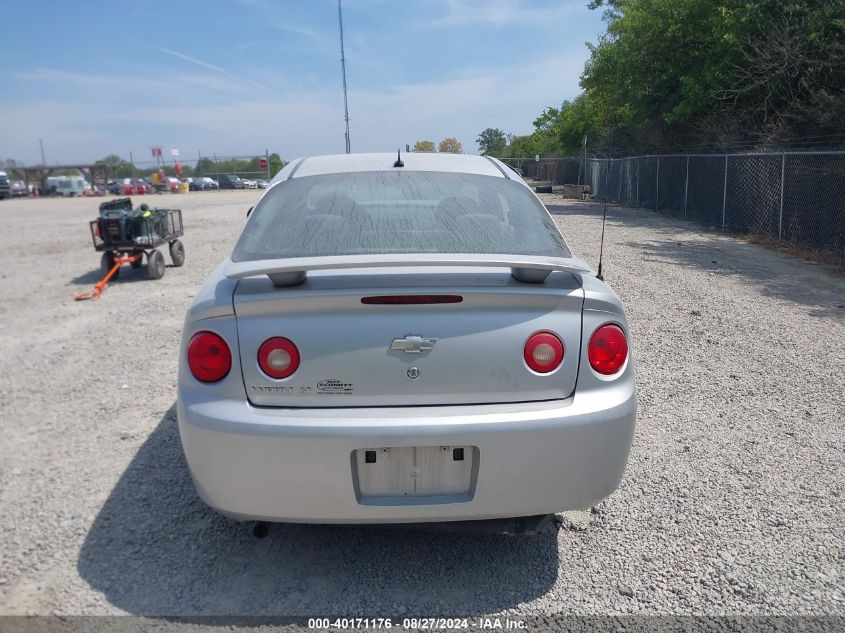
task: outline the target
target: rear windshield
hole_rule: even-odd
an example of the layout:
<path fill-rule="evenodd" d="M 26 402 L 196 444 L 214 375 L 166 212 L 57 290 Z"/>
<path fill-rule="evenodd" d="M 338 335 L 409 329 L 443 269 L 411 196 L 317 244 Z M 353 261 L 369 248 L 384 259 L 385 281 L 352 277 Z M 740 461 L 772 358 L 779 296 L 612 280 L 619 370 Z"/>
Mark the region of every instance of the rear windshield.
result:
<path fill-rule="evenodd" d="M 498 177 L 440 172 L 418 172 L 397 170 L 332 174 L 291 179 L 274 186 L 255 208 L 234 250 L 232 261 L 336 255 L 426 253 L 470 254 L 479 253 L 569 257 L 570 253 L 556 226 L 542 206 L 527 188 L 513 181 Z"/>

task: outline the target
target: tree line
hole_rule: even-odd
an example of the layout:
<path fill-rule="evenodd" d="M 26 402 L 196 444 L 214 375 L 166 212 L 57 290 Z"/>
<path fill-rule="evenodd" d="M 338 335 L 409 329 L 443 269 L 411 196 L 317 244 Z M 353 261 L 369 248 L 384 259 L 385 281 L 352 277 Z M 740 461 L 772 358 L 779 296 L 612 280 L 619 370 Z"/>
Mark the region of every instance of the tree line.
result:
<path fill-rule="evenodd" d="M 413 152 L 433 152 L 438 151 L 442 153 L 452 153 L 461 154 L 463 151 L 462 144 L 455 137 L 449 137 L 442 140 L 436 148 L 433 141 L 429 140 L 418 140 L 413 147 Z"/>
<path fill-rule="evenodd" d="M 655 151 L 724 151 L 739 148 L 829 147 L 845 145 L 845 0 L 592 0 L 590 8 L 603 11 L 607 30 L 596 44 L 588 44 L 590 55 L 580 79 L 581 93 L 573 99 L 545 108 L 534 121 L 531 134 L 515 136 L 496 128 L 486 128 L 477 139 L 481 152 L 503 157 L 579 154 L 585 137 L 592 152 L 607 152 L 611 127 L 616 151 L 631 153 Z"/>

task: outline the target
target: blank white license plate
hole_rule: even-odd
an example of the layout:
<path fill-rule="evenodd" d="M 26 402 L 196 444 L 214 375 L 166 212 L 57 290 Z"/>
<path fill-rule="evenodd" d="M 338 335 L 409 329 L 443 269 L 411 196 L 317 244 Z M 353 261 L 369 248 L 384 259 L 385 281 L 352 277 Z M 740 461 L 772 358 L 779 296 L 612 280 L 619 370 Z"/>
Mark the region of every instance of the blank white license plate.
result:
<path fill-rule="evenodd" d="M 414 497 L 440 495 L 457 495 L 469 493 L 472 483 L 474 449 L 470 446 L 423 446 L 419 447 L 389 447 L 358 449 L 355 454 L 359 492 L 362 497 Z"/>

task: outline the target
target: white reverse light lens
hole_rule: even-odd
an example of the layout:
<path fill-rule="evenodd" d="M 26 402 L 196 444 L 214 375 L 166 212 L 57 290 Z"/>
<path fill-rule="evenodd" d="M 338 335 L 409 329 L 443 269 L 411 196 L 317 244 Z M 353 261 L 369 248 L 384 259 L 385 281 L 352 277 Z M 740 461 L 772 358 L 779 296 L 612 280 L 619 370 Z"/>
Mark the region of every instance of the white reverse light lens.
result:
<path fill-rule="evenodd" d="M 289 353 L 282 349 L 275 349 L 269 353 L 267 360 L 268 364 L 274 369 L 278 371 L 283 371 L 289 367 L 291 363 L 291 358 Z"/>
<path fill-rule="evenodd" d="M 535 347 L 532 355 L 534 359 L 538 364 L 545 365 L 549 364 L 555 356 L 555 351 L 552 346 L 546 343 L 541 343 Z"/>

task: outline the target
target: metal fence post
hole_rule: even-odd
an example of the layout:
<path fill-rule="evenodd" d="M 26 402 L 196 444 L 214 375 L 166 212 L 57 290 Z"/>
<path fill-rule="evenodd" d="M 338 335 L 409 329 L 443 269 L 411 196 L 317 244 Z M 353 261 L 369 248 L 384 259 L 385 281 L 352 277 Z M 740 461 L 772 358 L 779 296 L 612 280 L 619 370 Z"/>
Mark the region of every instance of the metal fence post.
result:
<path fill-rule="evenodd" d="M 609 188 L 610 166 L 610 160 L 605 158 L 605 172 L 603 197 L 605 200 L 609 199 Z"/>
<path fill-rule="evenodd" d="M 659 211 L 659 184 L 660 162 L 660 157 L 658 154 L 657 158 L 656 177 L 655 204 L 655 211 Z"/>
<path fill-rule="evenodd" d="M 617 200 L 621 205 L 622 199 L 621 201 L 622 178 L 622 172 L 623 160 L 621 159 L 618 161 L 620 166 L 619 169 L 618 181 L 619 181 Z"/>
<path fill-rule="evenodd" d="M 270 172 L 269 154 L 269 150 L 265 147 L 265 159 L 266 173 L 266 177 L 268 181 L 271 179 Z"/>
<path fill-rule="evenodd" d="M 722 225 L 722 231 L 726 230 L 725 229 L 726 215 L 726 189 L 727 185 L 728 165 L 728 155 L 726 155 L 725 158 L 724 176 L 723 193 Z"/>
<path fill-rule="evenodd" d="M 686 220 L 687 214 L 688 195 L 689 173 L 689 167 L 690 157 L 688 154 L 686 157 L 686 168 L 685 183 L 684 206 L 684 217 Z"/>
<path fill-rule="evenodd" d="M 782 241 L 782 229 L 783 211 L 783 207 L 785 183 L 785 153 L 782 153 L 781 177 L 780 200 L 779 208 L 778 231 L 778 239 Z"/>
<path fill-rule="evenodd" d="M 639 208 L 639 199 L 640 201 L 639 192 L 640 170 L 640 161 L 641 161 L 640 157 L 637 157 L 636 181 L 636 202 L 635 206 Z"/>

